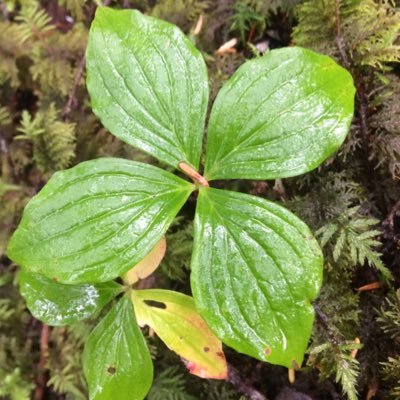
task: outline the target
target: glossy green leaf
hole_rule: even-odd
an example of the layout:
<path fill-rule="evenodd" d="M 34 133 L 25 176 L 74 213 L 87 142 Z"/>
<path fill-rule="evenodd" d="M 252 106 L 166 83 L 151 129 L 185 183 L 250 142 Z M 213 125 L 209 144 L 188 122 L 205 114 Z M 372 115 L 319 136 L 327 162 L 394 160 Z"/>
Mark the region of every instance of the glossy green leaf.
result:
<path fill-rule="evenodd" d="M 311 302 L 316 296 L 321 285 L 322 269 L 322 256 L 320 248 L 306 225 L 285 208 L 260 198 L 244 194 L 210 188 L 201 188 L 195 218 L 195 231 L 191 281 L 192 289 L 197 308 L 210 327 L 222 341 L 238 351 L 268 362 L 292 368 L 301 364 L 310 335 L 314 316 Z"/>
<path fill-rule="evenodd" d="M 138 323 L 142 326 L 147 325 L 152 328 L 164 343 L 172 350 L 181 356 L 190 373 L 208 379 L 227 379 L 227 366 L 221 342 L 213 333 L 196 310 L 193 299 L 186 295 L 174 291 L 152 289 L 132 291 L 132 300 L 134 304 Z"/>
<path fill-rule="evenodd" d="M 8 254 L 11 259 L 31 272 L 35 272 L 62 283 L 106 282 L 120 276 L 145 257 L 162 237 L 165 233 L 173 219 L 193 189 L 193 185 L 165 171 L 150 165 L 116 158 L 103 158 L 82 163 L 73 168 L 54 174 L 42 191 L 31 200 L 25 209 L 21 223 L 9 243 Z"/>
<path fill-rule="evenodd" d="M 83 369 L 88 384 L 90 400 L 143 400 L 151 386 L 153 377 L 153 366 L 146 342 L 136 321 L 134 310 L 129 297 L 125 297 L 115 304 L 106 316 L 95 328 L 91 333 L 86 342 L 83 357 Z"/>
<path fill-rule="evenodd" d="M 56 326 L 69 325 L 87 318 L 101 310 L 104 306 L 122 291 L 122 286 L 113 281 L 104 283 L 93 284 L 67 285 L 55 282 L 41 275 L 36 274 L 21 270 L 18 275 L 20 287 L 20 291 L 25 300 L 30 311 L 34 317 L 49 325 Z"/>
<path fill-rule="evenodd" d="M 201 152 L 202 138 L 208 98 L 208 88 L 207 73 L 204 61 L 200 53 L 176 26 L 142 14 L 134 10 L 114 10 L 110 8 L 99 7 L 91 27 L 87 52 L 87 86 L 91 99 L 93 111 L 99 116 L 102 122 L 115 136 L 165 162 L 176 168 L 180 162 L 187 162 L 198 169 Z"/>
<path fill-rule="evenodd" d="M 205 175 L 208 180 L 241 178 L 248 179 L 273 179 L 298 175 L 314 169 L 338 149 L 346 137 L 353 114 L 355 90 L 351 75 L 330 58 L 302 48 L 293 47 L 270 51 L 262 57 L 248 61 L 237 70 L 220 91 L 213 106 L 208 127 L 206 155 Z"/>

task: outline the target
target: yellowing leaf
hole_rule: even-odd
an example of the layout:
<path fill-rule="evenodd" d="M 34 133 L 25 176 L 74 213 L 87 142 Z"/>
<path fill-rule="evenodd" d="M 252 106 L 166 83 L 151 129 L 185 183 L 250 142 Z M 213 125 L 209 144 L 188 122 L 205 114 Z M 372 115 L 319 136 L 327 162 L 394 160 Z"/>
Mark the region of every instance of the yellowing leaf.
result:
<path fill-rule="evenodd" d="M 210 379 L 227 379 L 227 366 L 221 342 L 211 331 L 205 322 L 196 311 L 192 298 L 180 293 L 164 290 L 139 290 L 132 292 L 132 298 L 138 323 L 142 326 L 147 325 L 152 328 L 164 343 L 172 350 L 181 356 L 189 372 L 200 377 Z"/>
<path fill-rule="evenodd" d="M 165 254 L 166 250 L 166 240 L 164 236 L 150 252 L 146 257 L 137 264 L 124 275 L 124 281 L 131 285 L 135 283 L 140 279 L 144 279 L 153 273 L 157 268 L 161 262 Z"/>

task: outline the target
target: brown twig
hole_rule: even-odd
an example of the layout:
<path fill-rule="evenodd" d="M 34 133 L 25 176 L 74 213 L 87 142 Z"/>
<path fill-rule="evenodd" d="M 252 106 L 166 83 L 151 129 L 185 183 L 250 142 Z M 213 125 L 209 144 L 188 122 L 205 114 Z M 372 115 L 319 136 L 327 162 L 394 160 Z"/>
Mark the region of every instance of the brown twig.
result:
<path fill-rule="evenodd" d="M 351 352 L 351 358 L 355 359 L 357 355 L 359 349 L 358 348 L 354 348 Z M 360 345 L 361 343 L 360 338 L 358 337 L 356 337 L 354 341 L 354 342 L 356 345 Z"/>
<path fill-rule="evenodd" d="M 340 0 L 335 0 L 335 43 L 339 53 L 341 61 L 344 67 L 350 71 L 355 79 L 355 73 L 353 64 L 348 55 L 345 49 L 341 33 L 340 22 Z M 359 82 L 356 83 L 357 89 L 356 95 L 359 105 L 359 116 L 361 131 L 365 143 L 368 143 L 368 135 L 369 131 L 367 121 L 367 104 L 365 92 L 363 85 Z"/>
<path fill-rule="evenodd" d="M 9 146 L 7 140 L 3 136 L 2 138 L 3 134 L 0 130 L 0 159 L 1 161 L 0 166 L 2 169 L 2 174 L 3 178 L 12 178 L 14 182 L 18 182 L 18 178 L 15 171 L 14 164 L 11 155 L 9 151 Z"/>
<path fill-rule="evenodd" d="M 376 204 L 382 213 L 385 214 L 387 207 L 386 202 L 379 184 L 379 179 L 374 178 L 376 175 L 375 170 L 375 166 L 371 164 L 371 161 L 369 157 L 370 147 L 370 132 L 368 120 L 369 116 L 368 99 L 368 87 L 370 83 L 365 79 L 362 78 L 358 72 L 354 62 L 349 55 L 345 48 L 344 41 L 341 33 L 340 16 L 340 0 L 335 0 L 335 43 L 338 50 L 342 65 L 350 72 L 353 77 L 356 88 L 357 113 L 362 141 L 362 151 L 364 154 L 364 164 L 367 174 L 373 178 L 367 183 L 377 196 L 377 200 Z"/>
<path fill-rule="evenodd" d="M 394 233 L 395 225 L 395 218 L 399 216 L 400 216 L 400 200 L 396 202 L 389 212 L 384 222 L 385 227 L 389 227 L 392 232 Z"/>
<path fill-rule="evenodd" d="M 201 14 L 200 15 L 195 26 L 193 33 L 195 36 L 199 35 L 203 27 L 204 21 L 204 16 L 205 15 Z"/>
<path fill-rule="evenodd" d="M 257 26 L 253 25 L 250 30 L 247 38 L 247 43 L 251 43 L 253 39 L 255 33 L 256 27 Z"/>
<path fill-rule="evenodd" d="M 7 7 L 5 3 L 0 3 L 0 10 L 6 20 L 8 20 L 10 15 L 9 14 Z"/>
<path fill-rule="evenodd" d="M 70 113 L 72 109 L 73 103 L 75 102 L 76 92 L 78 86 L 84 72 L 84 70 L 86 62 L 86 57 L 84 54 L 79 64 L 78 68 L 76 72 L 73 86 L 69 94 L 67 103 L 65 105 L 62 114 L 64 121 L 68 121 L 68 118 Z"/>
<path fill-rule="evenodd" d="M 288 199 L 284 185 L 281 179 L 276 179 L 274 184 L 273 189 L 280 197 L 282 201 L 286 202 Z"/>
<path fill-rule="evenodd" d="M 400 221 L 400 199 L 391 207 L 385 219 L 382 224 L 383 230 L 383 235 L 386 241 L 385 247 L 387 251 L 391 251 L 389 250 L 393 245 L 396 249 L 400 244 L 400 235 L 397 228 L 397 222 Z"/>
<path fill-rule="evenodd" d="M 335 0 L 335 43 L 339 53 L 343 66 L 351 72 L 354 78 L 355 78 L 354 66 L 347 53 L 345 47 L 343 43 L 343 39 L 341 34 L 340 21 L 340 0 Z M 359 103 L 359 115 L 361 131 L 363 138 L 367 144 L 368 135 L 369 131 L 367 121 L 367 100 L 365 92 L 363 85 L 359 82 L 355 85 L 357 86 L 357 91 L 356 95 Z"/>
<path fill-rule="evenodd" d="M 44 398 L 44 394 L 47 381 L 46 364 L 48 356 L 48 346 L 50 331 L 50 327 L 44 323 L 42 326 L 40 338 L 40 357 L 38 367 L 38 375 L 36 381 L 36 387 L 35 391 L 34 400 L 41 400 Z"/>
<path fill-rule="evenodd" d="M 78 68 L 76 72 L 73 86 L 69 94 L 67 102 L 64 107 L 62 113 L 63 120 L 67 122 L 68 120 L 69 115 L 72 109 L 72 107 L 75 101 L 76 93 L 77 88 L 84 72 L 85 67 L 86 63 L 86 55 L 84 54 L 81 59 Z M 111 0 L 104 0 L 103 2 L 103 6 L 108 6 L 111 2 Z M 129 1 L 128 4 L 129 6 Z"/>
<path fill-rule="evenodd" d="M 382 287 L 382 283 L 378 281 L 377 281 L 370 283 L 357 288 L 356 287 L 356 291 L 361 292 L 369 291 L 374 290 L 380 289 Z"/>
<path fill-rule="evenodd" d="M 241 393 L 249 397 L 250 400 L 268 400 L 266 397 L 253 387 L 243 380 L 236 369 L 232 365 L 228 364 L 228 381 Z"/>
<path fill-rule="evenodd" d="M 208 181 L 201 175 L 190 166 L 187 164 L 183 162 L 179 163 L 179 168 L 197 184 L 201 186 L 208 187 L 209 185 Z"/>
<path fill-rule="evenodd" d="M 340 22 L 340 4 L 339 0 L 335 0 L 335 42 L 344 66 L 348 69 L 351 70 L 352 65 L 346 52 L 343 43 L 343 39 L 341 35 Z"/>
<path fill-rule="evenodd" d="M 366 92 L 362 83 L 358 82 L 356 86 L 357 91 L 356 96 L 359 104 L 359 108 L 358 108 L 361 133 L 363 140 L 364 145 L 367 147 L 369 142 L 369 138 L 368 115 L 368 104 Z"/>
<path fill-rule="evenodd" d="M 313 305 L 316 316 L 319 321 L 321 325 L 324 329 L 328 338 L 329 342 L 333 344 L 334 345 L 339 346 L 339 341 L 336 337 L 335 333 L 334 333 L 329 325 L 329 318 L 320 308 L 317 304 Z"/>

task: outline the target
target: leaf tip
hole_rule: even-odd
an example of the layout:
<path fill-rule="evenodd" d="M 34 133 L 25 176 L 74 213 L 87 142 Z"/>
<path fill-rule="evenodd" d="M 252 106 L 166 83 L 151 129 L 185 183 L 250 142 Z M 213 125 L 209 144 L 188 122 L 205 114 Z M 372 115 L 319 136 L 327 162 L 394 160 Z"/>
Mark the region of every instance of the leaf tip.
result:
<path fill-rule="evenodd" d="M 195 183 L 201 185 L 199 186 L 209 187 L 209 184 L 207 180 L 199 173 L 189 165 L 184 162 L 182 162 L 178 164 L 178 166 L 182 172 L 183 172 L 195 182 Z"/>
<path fill-rule="evenodd" d="M 222 365 L 214 371 L 210 370 L 212 369 L 205 368 L 193 361 L 188 360 L 184 358 L 181 358 L 182 361 L 190 374 L 206 379 L 214 379 L 223 380 L 227 378 L 228 374 L 228 370 L 226 362 L 224 352 L 220 351 L 215 354 L 222 359 Z M 210 348 L 204 346 L 203 351 L 206 353 L 210 352 Z"/>

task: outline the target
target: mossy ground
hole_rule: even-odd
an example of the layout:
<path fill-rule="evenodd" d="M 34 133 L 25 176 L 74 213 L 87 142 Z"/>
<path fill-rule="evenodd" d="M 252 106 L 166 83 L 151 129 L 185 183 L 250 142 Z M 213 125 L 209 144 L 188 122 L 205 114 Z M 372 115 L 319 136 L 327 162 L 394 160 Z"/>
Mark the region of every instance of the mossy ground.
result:
<path fill-rule="evenodd" d="M 244 61 L 271 49 L 296 44 L 329 54 L 350 71 L 357 86 L 356 111 L 350 134 L 341 150 L 314 172 L 301 177 L 275 181 L 233 181 L 216 184 L 226 188 L 239 190 L 281 202 L 306 221 L 316 234 L 325 253 L 324 285 L 315 303 L 316 321 L 306 360 L 294 383 L 289 383 L 287 369 L 266 364 L 225 349 L 231 369 L 229 382 L 204 381 L 189 375 L 180 360 L 155 337 L 146 332 L 156 369 L 154 386 L 148 400 L 189 399 L 225 400 L 236 399 L 375 399 L 400 398 L 400 292 L 395 292 L 400 283 L 400 77 L 400 12 L 394 2 L 367 0 L 217 0 L 113 0 L 106 3 L 115 8 L 135 8 L 179 25 L 204 54 L 208 68 L 212 100 L 223 83 Z M 0 399 L 86 399 L 87 395 L 81 368 L 81 352 L 85 338 L 96 320 L 86 321 L 70 328 L 47 328 L 31 317 L 18 291 L 17 268 L 6 256 L 7 241 L 18 223 L 24 205 L 46 182 L 53 172 L 99 156 L 116 156 L 157 163 L 148 157 L 120 142 L 107 132 L 92 113 L 85 85 L 84 54 L 89 26 L 98 2 L 91 0 L 0 0 Z M 189 274 L 194 203 L 191 198 L 168 233 L 168 251 L 161 267 L 146 284 L 190 293 Z M 234 37 L 238 41 L 230 50 L 220 53 L 218 48 Z"/>

